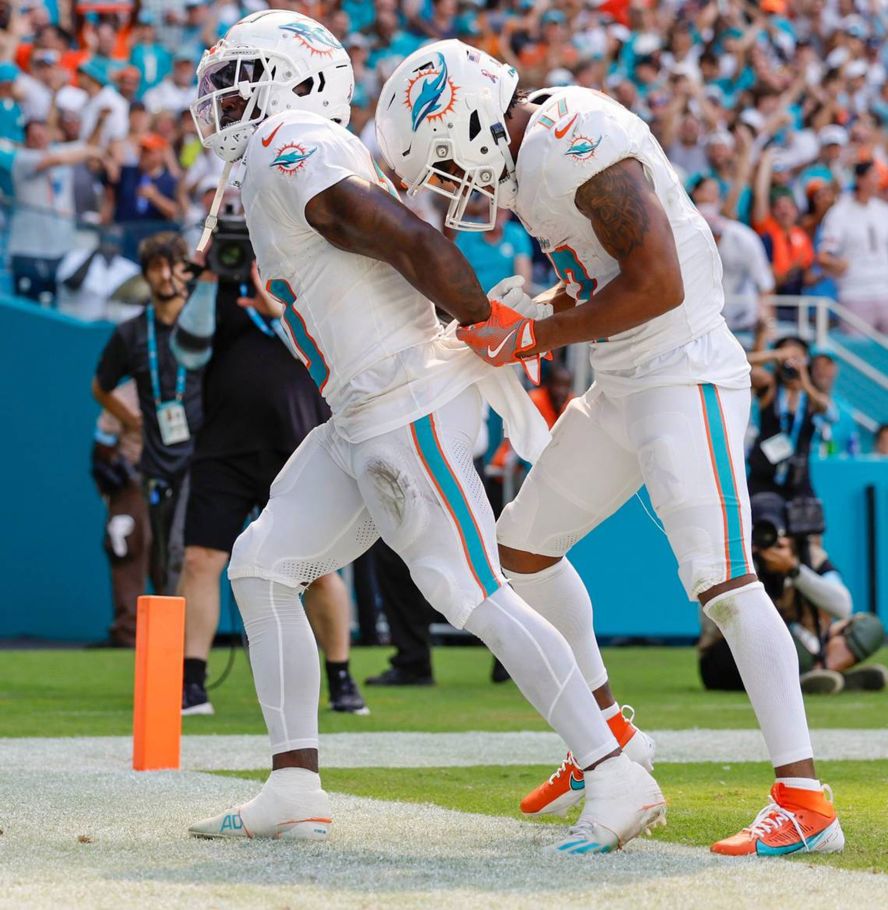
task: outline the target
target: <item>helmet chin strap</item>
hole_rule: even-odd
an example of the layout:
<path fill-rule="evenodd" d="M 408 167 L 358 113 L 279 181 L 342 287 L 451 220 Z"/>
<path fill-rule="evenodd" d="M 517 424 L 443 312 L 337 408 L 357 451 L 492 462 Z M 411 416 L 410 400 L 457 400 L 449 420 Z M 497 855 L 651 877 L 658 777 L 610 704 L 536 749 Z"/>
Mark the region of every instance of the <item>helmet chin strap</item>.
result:
<path fill-rule="evenodd" d="M 216 227 L 218 219 L 217 217 L 228 182 L 231 170 L 235 161 L 226 161 L 209 211 L 205 221 L 203 231 L 196 248 L 197 252 L 203 252 L 207 245 Z"/>
<path fill-rule="evenodd" d="M 491 126 L 491 133 L 497 147 L 503 156 L 505 164 L 505 176 L 499 182 L 498 204 L 507 209 L 513 208 L 517 191 L 517 185 L 515 175 L 515 163 L 511 153 L 509 136 L 505 127 L 500 121 Z"/>

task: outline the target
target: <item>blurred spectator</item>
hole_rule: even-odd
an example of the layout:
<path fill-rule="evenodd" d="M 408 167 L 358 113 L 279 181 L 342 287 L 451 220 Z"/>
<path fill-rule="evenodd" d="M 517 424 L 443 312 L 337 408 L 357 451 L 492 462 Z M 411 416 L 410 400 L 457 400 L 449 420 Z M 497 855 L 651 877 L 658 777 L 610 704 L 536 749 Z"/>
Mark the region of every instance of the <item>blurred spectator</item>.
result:
<path fill-rule="evenodd" d="M 503 279 L 512 275 L 519 275 L 525 278 L 525 284 L 529 289 L 531 282 L 531 268 L 532 246 L 530 237 L 522 226 L 512 219 L 508 210 L 498 209 L 494 229 L 488 232 L 470 231 L 459 232 L 456 236 L 455 243 L 474 269 L 482 288 L 488 290 Z M 483 201 L 479 204 L 486 209 L 486 205 Z"/>
<path fill-rule="evenodd" d="M 158 42 L 155 30 L 155 13 L 143 8 L 138 15 L 132 37 L 132 49 L 130 55 L 130 61 L 139 71 L 141 75 L 139 90 L 141 94 L 162 82 L 166 78 L 172 67 L 172 54 L 164 45 Z"/>
<path fill-rule="evenodd" d="M 110 83 L 107 68 L 95 60 L 87 60 L 78 67 L 78 86 L 87 93 L 88 99 L 81 111 L 81 130 L 80 137 L 83 141 L 90 142 L 106 147 L 112 141 L 121 139 L 126 135 L 128 123 L 128 104 Z"/>
<path fill-rule="evenodd" d="M 787 295 L 800 295 L 805 284 L 806 273 L 814 263 L 814 252 L 811 239 L 798 224 L 799 213 L 792 191 L 786 186 L 772 188 L 771 179 L 773 163 L 773 152 L 769 150 L 764 153 L 756 180 L 753 216 L 753 227 L 761 235 L 774 274 L 776 293 Z"/>
<path fill-rule="evenodd" d="M 855 186 L 853 192 L 846 194 L 829 210 L 824 219 L 822 248 L 818 261 L 828 273 L 835 275 L 838 287 L 839 302 L 877 331 L 888 334 L 888 203 L 879 198 L 879 174 L 873 161 L 858 163 L 855 169 Z M 846 330 L 855 331 L 854 327 L 848 325 Z"/>
<path fill-rule="evenodd" d="M 115 291 L 128 280 L 139 274 L 140 270 L 136 264 L 120 255 L 123 230 L 117 226 L 108 226 L 102 230 L 94 249 L 79 249 L 68 252 L 61 261 L 57 271 L 58 294 L 57 305 L 59 312 L 87 321 L 105 320 L 120 322 L 123 315 L 130 316 L 137 315 L 124 304 L 115 304 L 111 302 Z"/>
<path fill-rule="evenodd" d="M 117 326 L 101 355 L 91 389 L 97 401 L 128 429 L 141 431 L 143 444 L 139 467 L 151 525 L 150 576 L 156 593 L 175 595 L 183 557 L 182 539 L 187 495 L 187 474 L 193 452 L 194 438 L 202 422 L 202 370 L 188 370 L 178 365 L 170 347 L 171 333 L 186 300 L 185 243 L 173 233 L 160 233 L 144 240 L 139 250 L 142 275 L 150 288 L 151 300 L 141 315 Z M 128 407 L 111 393 L 126 376 L 136 380 L 140 412 Z"/>
<path fill-rule="evenodd" d="M 799 186 L 806 196 L 809 192 L 809 187 L 812 181 L 817 180 L 827 184 L 836 183 L 840 188 L 849 184 L 851 173 L 843 164 L 843 153 L 849 142 L 848 132 L 841 126 L 832 124 L 821 129 L 818 135 L 819 151 L 817 159 L 802 170 L 799 176 Z"/>
<path fill-rule="evenodd" d="M 192 54 L 186 48 L 177 52 L 174 57 L 172 73 L 144 94 L 144 104 L 151 113 L 166 111 L 178 114 L 189 109 L 192 102 L 196 99 L 195 64 Z"/>
<path fill-rule="evenodd" d="M 750 331 L 760 320 L 772 317 L 770 297 L 774 289 L 774 279 L 761 238 L 750 228 L 735 220 L 721 215 L 715 206 L 702 206 L 701 211 L 710 227 L 718 247 L 723 269 L 722 281 L 725 297 L 724 317 L 732 331 Z"/>
<path fill-rule="evenodd" d="M 132 104 L 137 101 L 140 95 L 141 74 L 137 67 L 130 65 L 119 67 L 113 74 L 113 79 L 117 90 L 120 95 L 132 109 Z"/>
<path fill-rule="evenodd" d="M 718 196 L 722 212 L 730 217 L 747 222 L 750 216 L 751 195 L 749 185 L 750 159 L 750 145 L 748 131 L 739 131 L 738 136 L 742 137 L 739 146 L 736 137 L 729 132 L 720 129 L 708 135 L 705 144 L 707 168 L 700 173 L 692 175 L 688 182 L 692 185 L 698 185 L 701 179 L 708 178 L 715 180 L 718 188 Z"/>
<path fill-rule="evenodd" d="M 860 451 L 860 437 L 851 407 L 843 398 L 835 393 L 834 389 L 840 366 L 831 355 L 826 353 L 818 353 L 811 359 L 810 370 L 812 383 L 829 398 L 829 406 L 826 411 L 814 417 L 817 433 L 815 444 L 819 444 L 819 454 L 824 457 L 838 454 L 857 455 Z"/>
<path fill-rule="evenodd" d="M 167 166 L 170 148 L 168 142 L 156 133 L 146 133 L 138 139 L 139 154 L 138 165 L 123 165 L 116 180 L 110 183 L 106 190 L 103 218 L 103 223 L 115 222 L 127 224 L 127 235 L 124 256 L 133 257 L 138 242 L 145 236 L 165 227 L 164 222 L 174 222 L 179 213 L 177 198 L 178 181 L 170 172 Z"/>
<path fill-rule="evenodd" d="M 52 304 L 56 289 L 56 272 L 64 251 L 71 248 L 75 232 L 73 182 L 73 166 L 86 161 L 101 161 L 103 150 L 91 145 L 50 145 L 50 132 L 43 121 L 31 121 L 25 126 L 25 147 L 0 150 L 0 167 L 11 175 L 14 202 L 7 249 L 16 293 L 47 305 Z"/>
<path fill-rule="evenodd" d="M 705 173 L 709 166 L 703 142 L 703 129 L 699 118 L 689 111 L 682 115 L 674 140 L 665 149 L 672 164 L 684 175 L 701 174 Z"/>
<path fill-rule="evenodd" d="M 0 137 L 15 143 L 21 143 L 24 138 L 24 116 L 18 101 L 18 93 L 16 89 L 16 81 L 19 75 L 18 68 L 11 62 L 0 62 Z"/>
<path fill-rule="evenodd" d="M 116 647 L 135 647 L 137 598 L 144 593 L 148 570 L 148 558 L 150 533 L 148 513 L 137 469 L 140 459 L 142 446 L 141 433 L 135 428 L 128 429 L 108 411 L 103 410 L 98 419 L 92 453 L 92 476 L 107 508 L 104 547 L 110 563 L 113 612 L 113 622 L 103 646 Z M 135 382 L 129 379 L 111 393 L 134 414 L 140 412 Z"/>
<path fill-rule="evenodd" d="M 888 457 L 888 424 L 882 424 L 876 432 L 874 453 L 879 456 L 884 457 Z"/>
<path fill-rule="evenodd" d="M 776 492 L 788 500 L 803 496 L 813 496 L 809 468 L 811 449 L 816 430 L 815 416 L 829 410 L 829 398 L 812 384 L 808 370 L 808 346 L 801 338 L 785 337 L 776 344 L 773 350 L 755 350 L 748 355 L 753 368 L 751 378 L 753 391 L 758 401 L 759 419 L 759 433 L 749 454 L 749 493 Z M 777 368 L 772 372 L 762 366 L 769 362 Z"/>

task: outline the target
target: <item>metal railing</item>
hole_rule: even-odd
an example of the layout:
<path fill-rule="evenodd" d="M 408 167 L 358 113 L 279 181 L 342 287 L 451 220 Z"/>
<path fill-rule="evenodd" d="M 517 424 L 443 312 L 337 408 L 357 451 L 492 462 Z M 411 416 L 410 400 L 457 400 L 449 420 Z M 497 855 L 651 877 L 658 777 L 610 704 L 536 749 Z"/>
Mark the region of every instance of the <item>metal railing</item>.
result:
<path fill-rule="evenodd" d="M 876 330 L 859 316 L 833 299 L 826 297 L 792 296 L 787 295 L 773 297 L 775 307 L 791 307 L 797 310 L 795 326 L 798 335 L 822 351 L 828 352 L 838 360 L 843 361 L 884 391 L 888 391 L 888 375 L 850 349 L 846 343 L 850 337 L 862 337 L 876 344 L 888 355 L 888 336 Z M 855 421 L 871 433 L 878 428 L 880 421 L 855 407 L 852 412 Z M 852 329 L 853 335 L 832 328 L 835 319 Z"/>

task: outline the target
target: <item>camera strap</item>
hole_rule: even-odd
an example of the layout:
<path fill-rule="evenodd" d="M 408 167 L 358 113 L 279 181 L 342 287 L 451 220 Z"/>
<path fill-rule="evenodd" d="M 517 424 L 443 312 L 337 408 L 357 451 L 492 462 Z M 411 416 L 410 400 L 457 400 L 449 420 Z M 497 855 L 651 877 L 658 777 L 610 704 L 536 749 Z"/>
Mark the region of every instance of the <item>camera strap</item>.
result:
<path fill-rule="evenodd" d="M 159 373 L 154 307 L 149 305 L 146 309 L 147 329 L 147 342 L 150 378 L 156 408 L 159 409 L 163 405 Z M 183 366 L 179 365 L 177 370 L 175 400 L 179 405 L 183 401 L 186 382 L 186 370 Z"/>
<path fill-rule="evenodd" d="M 797 453 L 799 440 L 807 409 L 807 393 L 803 391 L 800 395 L 793 418 L 791 430 L 789 426 L 789 412 L 788 397 L 785 387 L 779 386 L 777 393 L 777 405 L 781 434 L 789 440 L 793 454 Z M 775 481 L 779 486 L 785 484 L 790 466 L 790 462 L 788 458 L 776 466 Z"/>
<path fill-rule="evenodd" d="M 271 327 L 253 307 L 245 307 L 244 309 L 251 320 L 262 333 L 269 337 L 276 337 L 277 334 L 273 328 L 274 322 L 273 320 Z"/>

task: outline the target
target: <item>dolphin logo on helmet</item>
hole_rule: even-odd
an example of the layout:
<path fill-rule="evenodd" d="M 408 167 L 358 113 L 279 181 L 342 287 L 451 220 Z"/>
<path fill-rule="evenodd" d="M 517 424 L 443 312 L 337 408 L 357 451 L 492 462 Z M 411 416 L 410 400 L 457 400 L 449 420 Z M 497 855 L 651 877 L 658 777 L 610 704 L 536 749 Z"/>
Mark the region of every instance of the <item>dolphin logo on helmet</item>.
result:
<path fill-rule="evenodd" d="M 317 23 L 298 21 L 279 26 L 282 31 L 290 32 L 302 42 L 312 53 L 321 55 L 328 56 L 334 51 L 342 48 L 340 42 L 325 28 Z"/>
<path fill-rule="evenodd" d="M 432 114 L 441 108 L 439 102 L 445 90 L 448 86 L 448 72 L 446 62 L 442 54 L 438 53 L 439 69 L 431 78 L 426 78 L 422 85 L 419 95 L 412 104 L 411 110 L 412 128 L 414 133 L 422 121 Z"/>

